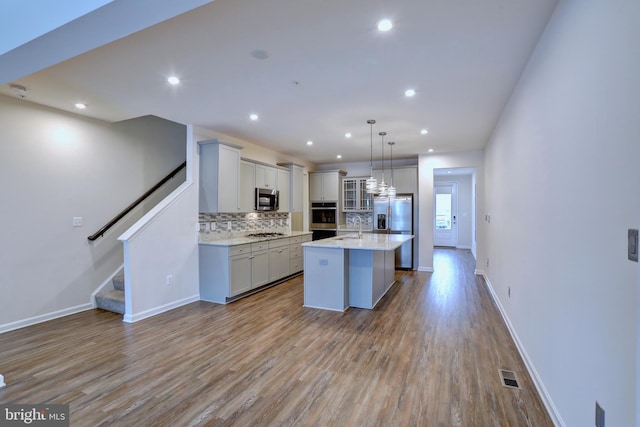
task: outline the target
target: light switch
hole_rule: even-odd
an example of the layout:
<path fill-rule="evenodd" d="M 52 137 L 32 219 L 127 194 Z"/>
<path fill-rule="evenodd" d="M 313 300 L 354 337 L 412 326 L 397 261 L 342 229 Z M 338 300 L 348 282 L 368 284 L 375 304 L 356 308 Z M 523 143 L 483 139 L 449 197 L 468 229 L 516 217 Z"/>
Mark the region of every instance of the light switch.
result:
<path fill-rule="evenodd" d="M 81 217 L 73 217 L 72 224 L 73 227 L 79 227 L 83 226 L 83 218 Z"/>

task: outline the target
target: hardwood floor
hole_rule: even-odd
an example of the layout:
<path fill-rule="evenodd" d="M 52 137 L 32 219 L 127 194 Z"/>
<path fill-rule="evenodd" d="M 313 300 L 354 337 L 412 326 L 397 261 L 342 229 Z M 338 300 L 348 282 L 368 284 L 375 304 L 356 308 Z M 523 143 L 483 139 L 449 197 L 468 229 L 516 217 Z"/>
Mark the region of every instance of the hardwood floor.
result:
<path fill-rule="evenodd" d="M 227 306 L 199 301 L 134 324 L 123 323 L 121 316 L 96 309 L 0 335 L 0 369 L 8 385 L 0 391 L 0 403 L 70 403 L 72 426 L 120 425 L 124 426 L 267 425 L 342 426 L 553 426 L 482 279 L 473 275 L 474 261 L 467 250 L 435 249 L 433 273 L 396 271 L 397 282 L 374 310 L 350 309 L 343 313 L 303 308 L 302 276 Z M 501 386 L 497 369 L 515 370 L 522 387 L 519 391 Z"/>

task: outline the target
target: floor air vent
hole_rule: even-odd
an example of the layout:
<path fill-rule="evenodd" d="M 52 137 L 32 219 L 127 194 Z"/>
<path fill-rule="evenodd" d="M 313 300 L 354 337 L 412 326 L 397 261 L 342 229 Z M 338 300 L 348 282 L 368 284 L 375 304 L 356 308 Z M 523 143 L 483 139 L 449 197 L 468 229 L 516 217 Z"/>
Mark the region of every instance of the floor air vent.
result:
<path fill-rule="evenodd" d="M 499 372 L 502 384 L 504 387 L 516 389 L 520 389 L 518 381 L 516 377 L 515 372 L 507 370 L 499 369 Z"/>

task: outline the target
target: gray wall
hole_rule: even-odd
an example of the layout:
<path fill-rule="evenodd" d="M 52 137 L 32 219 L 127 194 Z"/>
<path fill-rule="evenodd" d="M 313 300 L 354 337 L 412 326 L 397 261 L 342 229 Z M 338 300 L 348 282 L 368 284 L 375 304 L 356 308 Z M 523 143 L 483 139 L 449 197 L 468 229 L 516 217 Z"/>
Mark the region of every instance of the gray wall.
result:
<path fill-rule="evenodd" d="M 91 301 L 91 294 L 100 285 L 123 263 L 121 243 L 115 239 L 144 212 L 139 212 L 91 245 L 87 238 L 185 159 L 185 126 L 150 116 L 113 124 L 40 106 L 21 100 L 0 96 L 0 200 L 0 221 L 3 225 L 0 234 L 0 293 L 3 299 L 0 314 L 0 332 L 86 308 Z M 72 217 L 83 217 L 84 227 L 72 227 Z M 184 181 L 183 174 L 172 186 Z"/>

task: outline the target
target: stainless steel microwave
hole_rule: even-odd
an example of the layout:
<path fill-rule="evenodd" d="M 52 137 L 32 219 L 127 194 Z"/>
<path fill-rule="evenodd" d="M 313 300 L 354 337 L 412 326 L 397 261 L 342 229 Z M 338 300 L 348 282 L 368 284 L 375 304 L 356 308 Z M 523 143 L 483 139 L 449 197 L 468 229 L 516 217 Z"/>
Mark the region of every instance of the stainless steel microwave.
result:
<path fill-rule="evenodd" d="M 255 210 L 260 211 L 277 211 L 279 208 L 279 191 L 277 190 L 262 188 L 255 188 Z"/>

